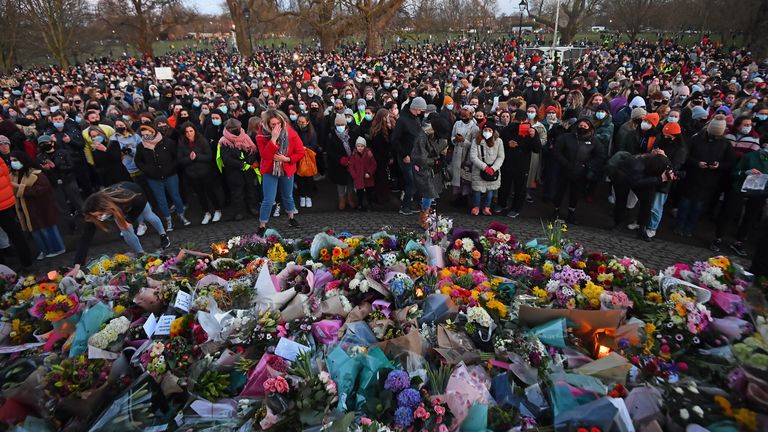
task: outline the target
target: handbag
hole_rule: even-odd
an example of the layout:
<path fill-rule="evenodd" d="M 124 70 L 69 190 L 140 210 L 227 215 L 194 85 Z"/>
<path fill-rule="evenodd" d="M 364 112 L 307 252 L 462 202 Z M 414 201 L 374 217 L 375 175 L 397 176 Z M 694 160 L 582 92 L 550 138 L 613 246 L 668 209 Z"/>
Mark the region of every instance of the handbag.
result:
<path fill-rule="evenodd" d="M 435 143 L 432 139 L 428 139 L 430 149 L 434 154 L 436 167 L 440 172 L 443 182 L 450 183 L 452 179 L 452 174 L 443 157 L 437 150 Z"/>
<path fill-rule="evenodd" d="M 311 177 L 317 174 L 318 172 L 316 160 L 316 152 L 309 148 L 305 147 L 305 151 L 304 155 L 297 165 L 297 174 L 302 177 Z"/>
<path fill-rule="evenodd" d="M 469 155 L 470 150 L 471 152 L 471 145 L 466 151 L 463 159 L 461 164 L 460 179 L 471 183 L 471 164 L 468 163 Z"/>
<path fill-rule="evenodd" d="M 500 174 L 499 170 L 495 170 L 493 174 L 489 175 L 485 170 L 481 170 L 480 172 L 480 176 L 482 180 L 490 182 L 498 180 Z M 487 166 L 487 162 L 485 162 L 484 153 L 484 149 L 482 145 L 478 144 L 479 149 L 480 147 L 481 155 L 481 159 Z"/>

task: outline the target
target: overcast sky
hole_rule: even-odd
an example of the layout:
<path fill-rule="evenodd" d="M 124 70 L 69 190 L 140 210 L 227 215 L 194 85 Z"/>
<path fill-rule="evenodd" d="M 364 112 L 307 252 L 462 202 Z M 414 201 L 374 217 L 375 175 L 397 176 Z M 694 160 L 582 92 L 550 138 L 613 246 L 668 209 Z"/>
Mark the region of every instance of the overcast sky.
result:
<path fill-rule="evenodd" d="M 195 6 L 198 11 L 207 14 L 218 14 L 222 13 L 223 1 L 215 0 L 187 0 L 186 3 Z M 511 1 L 505 0 L 498 1 L 499 8 L 498 13 L 517 14 L 518 12 L 518 1 L 514 0 Z"/>

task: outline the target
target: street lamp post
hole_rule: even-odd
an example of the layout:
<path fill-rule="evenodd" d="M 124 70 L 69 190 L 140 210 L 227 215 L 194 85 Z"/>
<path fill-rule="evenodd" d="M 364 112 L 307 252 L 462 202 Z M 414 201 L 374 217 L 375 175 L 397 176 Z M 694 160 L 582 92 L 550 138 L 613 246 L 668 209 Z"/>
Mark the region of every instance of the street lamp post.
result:
<path fill-rule="evenodd" d="M 243 14 L 246 20 L 247 26 L 246 30 L 248 37 L 249 44 L 251 51 L 252 52 L 248 54 L 252 54 L 253 52 L 253 45 L 251 29 L 251 22 L 250 17 L 251 19 L 250 9 L 246 4 L 243 9 Z"/>
<path fill-rule="evenodd" d="M 518 42 L 520 53 L 520 57 L 522 57 L 523 48 L 522 45 L 522 24 L 523 14 L 524 12 L 527 8 L 527 1 L 525 0 L 521 0 L 519 4 L 520 16 L 519 20 L 518 35 Z"/>

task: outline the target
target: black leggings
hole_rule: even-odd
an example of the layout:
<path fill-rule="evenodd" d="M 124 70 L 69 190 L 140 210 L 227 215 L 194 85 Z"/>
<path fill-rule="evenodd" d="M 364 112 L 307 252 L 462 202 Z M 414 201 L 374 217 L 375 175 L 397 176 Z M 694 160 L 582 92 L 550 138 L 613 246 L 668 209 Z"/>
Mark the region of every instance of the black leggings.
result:
<path fill-rule="evenodd" d="M 372 201 L 374 189 L 372 188 L 366 188 L 364 189 L 356 189 L 358 207 L 365 208 L 364 202 L 364 198 L 367 194 L 368 201 L 367 205 L 370 205 Z"/>
<path fill-rule="evenodd" d="M 202 210 L 204 213 L 208 213 L 212 210 L 221 210 L 221 202 L 214 188 L 215 183 L 211 181 L 210 177 L 206 176 L 207 177 L 195 178 L 188 177 L 188 184 L 197 196 Z"/>
<path fill-rule="evenodd" d="M 314 184 L 314 178 L 310 176 L 306 177 L 296 175 L 294 178 L 296 182 L 297 186 L 297 190 L 299 197 L 312 197 L 313 195 L 315 185 Z"/>
<path fill-rule="evenodd" d="M 562 174 L 559 178 L 557 190 L 556 190 L 553 203 L 555 207 L 559 209 L 567 190 L 569 193 L 568 205 L 569 209 L 575 209 L 581 196 L 585 181 L 583 177 L 572 178 L 568 175 Z"/>
<path fill-rule="evenodd" d="M 727 199 L 724 203 L 719 216 L 716 221 L 716 227 L 715 238 L 722 238 L 727 232 L 732 225 L 738 224 L 736 240 L 740 242 L 746 241 L 749 234 L 761 219 L 765 202 L 765 197 L 744 197 L 744 195 L 736 191 L 732 191 L 729 195 L 726 195 Z"/>

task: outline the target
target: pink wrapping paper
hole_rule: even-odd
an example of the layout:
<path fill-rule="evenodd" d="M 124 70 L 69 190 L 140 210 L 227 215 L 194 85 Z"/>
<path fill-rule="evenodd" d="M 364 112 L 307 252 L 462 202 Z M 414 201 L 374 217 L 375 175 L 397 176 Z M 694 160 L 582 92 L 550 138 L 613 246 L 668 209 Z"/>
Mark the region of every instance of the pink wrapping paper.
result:
<path fill-rule="evenodd" d="M 333 345 L 337 343 L 339 339 L 339 330 L 344 323 L 340 320 L 323 320 L 312 324 L 312 333 L 318 342 L 324 345 Z"/>
<path fill-rule="evenodd" d="M 242 397 L 263 397 L 265 393 L 263 385 L 266 380 L 280 375 L 280 373 L 271 368 L 268 364 L 269 360 L 278 357 L 272 354 L 265 353 L 258 363 L 248 375 L 248 381 L 239 396 Z"/>
<path fill-rule="evenodd" d="M 456 420 L 456 424 L 461 424 L 468 415 L 470 407 L 474 404 L 486 404 L 494 400 L 489 392 L 490 384 L 490 379 L 482 366 L 476 365 L 468 367 L 462 363 L 455 368 L 449 379 L 446 389 L 445 396 L 447 404 L 454 415 Z"/>

